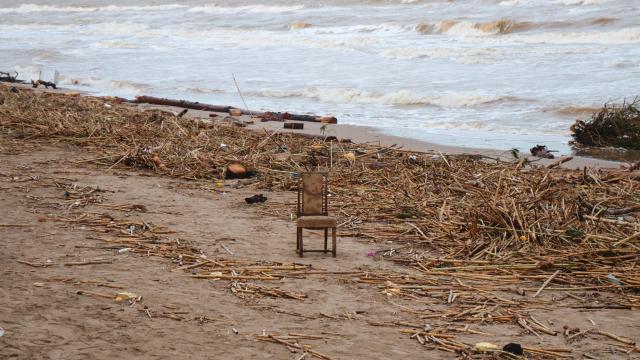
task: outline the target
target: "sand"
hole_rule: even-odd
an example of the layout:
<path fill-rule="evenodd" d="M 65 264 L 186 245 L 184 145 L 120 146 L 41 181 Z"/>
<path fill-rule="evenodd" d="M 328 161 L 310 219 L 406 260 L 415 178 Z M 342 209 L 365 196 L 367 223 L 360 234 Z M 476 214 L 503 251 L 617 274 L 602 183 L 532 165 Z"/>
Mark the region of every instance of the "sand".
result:
<path fill-rule="evenodd" d="M 355 238 L 340 237 L 337 258 L 311 253 L 300 260 L 294 252 L 295 224 L 288 218 L 265 217 L 259 213 L 260 205 L 246 205 L 242 199 L 257 192 L 240 180 L 226 181 L 222 193 L 203 190 L 204 184 L 157 176 L 149 172 L 96 167 L 77 161 L 98 156 L 102 153 L 60 144 L 13 142 L 0 135 L 0 206 L 3 210 L 0 249 L 0 325 L 6 333 L 0 339 L 0 359 L 102 359 L 125 358 L 158 359 L 181 357 L 195 359 L 298 359 L 301 354 L 291 352 L 285 346 L 257 341 L 256 336 L 266 333 L 298 333 L 320 335 L 326 339 L 304 341 L 315 349 L 336 359 L 369 359 L 426 357 L 432 359 L 453 359 L 456 354 L 439 351 L 426 351 L 418 342 L 400 333 L 401 327 L 373 326 L 370 322 L 396 321 L 417 322 L 426 321 L 402 310 L 409 302 L 388 297 L 376 287 L 349 281 L 338 275 L 310 276 L 304 279 L 287 278 L 277 283 L 281 288 L 299 291 L 309 295 L 305 301 L 263 298 L 253 301 L 241 300 L 229 292 L 229 281 L 213 281 L 187 278 L 184 273 L 170 271 L 177 266 L 166 259 L 119 253 L 93 237 L 101 235 L 87 229 L 44 220 L 51 216 L 70 216 L 76 209 L 54 182 L 67 183 L 104 188 L 103 204 L 144 204 L 150 212 L 144 213 L 115 211 L 93 203 L 81 208 L 82 212 L 108 213 L 119 218 L 126 216 L 168 226 L 176 239 L 190 240 L 208 256 L 299 262 L 334 271 L 360 271 L 364 269 L 409 272 L 413 270 L 367 256 L 368 251 L 391 245 L 373 243 Z M 539 309 L 531 313 L 558 331 L 565 325 L 587 329 L 594 323 L 601 329 L 636 339 L 640 336 L 640 318 L 635 311 L 611 310 Z M 541 340 L 515 326 L 479 326 L 482 331 L 494 335 L 462 334 L 457 339 L 472 344 L 481 341 L 503 344 L 515 342 L 537 347 L 575 348 L 577 355 L 587 352 L 601 358 L 618 359 L 621 353 L 610 353 L 604 342 L 578 341 L 568 345 L 562 336 L 545 336 Z M 107 298 L 78 295 L 77 290 L 87 290 L 104 294 L 126 291 L 141 295 L 151 317 L 144 312 L 140 303 L 134 306 L 118 304 Z M 65 266 L 59 264 L 96 259 L 114 260 L 112 264 Z M 272 201 L 296 202 L 292 193 L 264 193 Z M 17 261 L 52 262 L 52 267 L 32 267 Z M 565 295 L 546 291 L 541 297 L 548 300 Z M 320 241 L 307 240 L 308 245 L 319 245 Z"/>
<path fill-rule="evenodd" d="M 401 331 L 402 326 L 374 326 L 372 322 L 398 322 L 429 323 L 404 309 L 419 307 L 418 303 L 386 296 L 377 287 L 353 281 L 342 275 L 307 276 L 304 280 L 288 277 L 276 283 L 280 288 L 302 292 L 309 296 L 303 300 L 265 298 L 244 301 L 229 291 L 229 281 L 192 279 L 181 272 L 170 271 L 178 266 L 167 259 L 118 252 L 107 243 L 96 239 L 100 233 L 49 219 L 53 217 L 71 217 L 77 210 L 137 219 L 168 227 L 176 241 L 190 241 L 210 258 L 219 257 L 304 263 L 332 271 L 360 271 L 368 269 L 410 273 L 415 270 L 366 255 L 371 251 L 394 246 L 341 235 L 338 241 L 338 258 L 312 253 L 299 260 L 295 252 L 295 224 L 289 217 L 263 216 L 258 205 L 247 205 L 242 199 L 259 191 L 242 180 L 227 180 L 219 191 L 208 191 L 210 184 L 164 177 L 151 172 L 91 165 L 83 160 L 104 155 L 100 150 L 45 141 L 16 141 L 0 134 L 0 207 L 3 215 L 0 224 L 0 326 L 6 331 L 0 339 L 0 359 L 102 359 L 125 358 L 158 359 L 181 357 L 195 359 L 298 359 L 302 356 L 282 345 L 257 341 L 258 335 L 299 333 L 318 335 L 324 339 L 302 341 L 334 359 L 456 358 L 456 354 L 437 350 L 429 351 Z M 471 325 L 484 334 L 461 333 L 456 340 L 471 344 L 486 341 L 501 345 L 512 342 L 539 348 L 573 348 L 572 356 L 591 355 L 601 359 L 628 358 L 608 345 L 614 341 L 578 340 L 569 344 L 562 335 L 537 337 L 514 325 Z M 636 311 L 609 309 L 590 310 L 539 308 L 530 313 L 556 331 L 562 331 L 563 327 L 597 328 L 636 340 L 640 337 L 640 317 Z M 333 126 L 329 135 L 390 144 L 402 144 L 406 148 L 448 152 L 446 148 L 385 136 L 365 127 Z M 103 188 L 101 204 L 77 204 L 67 199 L 56 183 L 70 183 Z M 79 295 L 78 290 L 112 295 L 123 290 L 143 296 L 143 303 L 132 306 L 117 303 L 106 297 Z M 295 193 L 262 191 L 271 201 L 286 202 L 295 208 Z M 145 213 L 113 210 L 101 205 L 142 204 L 149 210 Z M 99 259 L 113 262 L 73 267 L 62 264 Z M 539 298 L 550 301 L 567 295 L 547 290 Z M 33 267 L 18 261 L 53 264 L 45 267 Z M 305 125 L 307 133 L 319 133 L 319 126 Z M 280 128 L 281 123 L 266 123 L 266 130 Z M 306 246 L 319 246 L 320 240 L 307 239 Z M 597 293 L 586 291 L 581 296 L 592 296 L 597 305 Z M 446 311 L 445 303 L 429 310 Z"/>

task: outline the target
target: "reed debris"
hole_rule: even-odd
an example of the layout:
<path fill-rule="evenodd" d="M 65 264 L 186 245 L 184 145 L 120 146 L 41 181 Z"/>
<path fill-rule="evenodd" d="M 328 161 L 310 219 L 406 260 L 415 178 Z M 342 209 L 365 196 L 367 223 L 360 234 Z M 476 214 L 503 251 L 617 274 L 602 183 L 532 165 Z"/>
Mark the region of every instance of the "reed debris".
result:
<path fill-rule="evenodd" d="M 628 149 L 640 150 L 640 98 L 636 97 L 630 102 L 625 101 L 621 104 L 605 104 L 602 109 L 592 115 L 591 119 L 586 121 L 578 120 L 571 126 L 574 145 L 596 147 L 614 147 Z"/>

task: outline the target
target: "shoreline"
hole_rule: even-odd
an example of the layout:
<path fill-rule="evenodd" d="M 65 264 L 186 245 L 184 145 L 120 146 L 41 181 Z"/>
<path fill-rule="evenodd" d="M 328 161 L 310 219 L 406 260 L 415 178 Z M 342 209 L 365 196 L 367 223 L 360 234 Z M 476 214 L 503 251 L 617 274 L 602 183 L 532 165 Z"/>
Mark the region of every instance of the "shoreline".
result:
<path fill-rule="evenodd" d="M 325 136 L 334 136 L 339 139 L 349 139 L 355 143 L 377 144 L 381 146 L 390 146 L 395 145 L 404 150 L 425 153 L 452 155 L 478 155 L 503 161 L 514 160 L 509 150 L 488 149 L 447 145 L 428 142 L 423 140 L 387 134 L 381 129 L 370 126 L 344 124 L 325 124 L 309 122 L 304 122 L 304 129 L 300 130 L 287 129 L 283 128 L 284 121 L 269 121 L 263 122 L 258 118 L 248 115 L 232 116 L 246 124 L 249 129 Z M 621 160 L 612 160 L 604 158 L 579 155 L 574 151 L 574 155 L 559 156 L 554 159 L 547 159 L 535 157 L 528 153 L 520 153 L 521 158 L 527 158 L 532 162 L 544 166 L 565 158 L 572 157 L 570 161 L 563 163 L 560 167 L 570 169 L 581 169 L 585 167 L 602 168 L 617 168 L 629 163 Z M 217 121 L 231 115 L 227 113 L 205 111 L 189 109 L 185 117 L 190 118 Z M 97 98 L 108 98 L 111 96 L 97 96 L 85 91 L 80 91 L 68 88 L 46 89 L 39 87 L 35 91 L 40 91 Z M 142 109 L 157 109 L 175 113 L 179 113 L 183 108 L 171 106 L 157 105 L 143 103 L 135 105 Z M 1 84 L 33 89 L 29 83 L 7 83 Z M 596 155 L 603 152 L 600 148 L 595 150 Z M 215 118 L 210 118 L 208 114 L 216 114 Z M 325 132 L 320 128 L 326 125 Z"/>
<path fill-rule="evenodd" d="M 349 139 L 355 143 L 370 144 L 376 144 L 382 146 L 390 146 L 395 145 L 403 150 L 421 153 L 428 153 L 450 155 L 479 155 L 485 157 L 505 161 L 514 160 L 509 150 L 503 151 L 495 149 L 486 149 L 445 145 L 428 142 L 421 140 L 386 134 L 380 129 L 368 126 L 344 124 L 325 124 L 309 122 L 304 122 L 304 130 L 283 129 L 284 121 L 269 121 L 263 122 L 258 118 L 253 118 L 249 115 L 241 115 L 234 118 L 246 123 L 249 129 L 323 136 L 334 136 L 339 139 Z M 581 169 L 585 167 L 602 168 L 618 168 L 626 162 L 575 155 L 557 157 L 553 159 L 538 158 L 526 153 L 521 153 L 521 158 L 527 158 L 534 163 L 545 166 L 566 158 L 573 157 L 570 161 L 564 163 L 559 166 L 568 169 Z M 195 119 L 203 119 L 216 121 L 230 115 L 226 113 L 213 112 L 190 109 L 184 116 Z M 141 109 L 156 109 L 178 113 L 183 109 L 178 107 L 147 104 L 138 104 Z M 216 118 L 209 118 L 209 114 L 217 114 Z M 325 132 L 320 128 L 326 125 Z"/>

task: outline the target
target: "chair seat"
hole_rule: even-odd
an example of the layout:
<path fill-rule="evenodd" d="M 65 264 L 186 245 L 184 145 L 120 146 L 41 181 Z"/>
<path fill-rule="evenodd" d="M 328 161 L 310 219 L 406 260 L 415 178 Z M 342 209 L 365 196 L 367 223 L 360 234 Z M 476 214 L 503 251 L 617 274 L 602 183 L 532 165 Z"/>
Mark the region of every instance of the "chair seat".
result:
<path fill-rule="evenodd" d="M 327 228 L 336 227 L 337 222 L 335 218 L 330 216 L 303 216 L 297 219 L 297 227 L 312 228 Z"/>

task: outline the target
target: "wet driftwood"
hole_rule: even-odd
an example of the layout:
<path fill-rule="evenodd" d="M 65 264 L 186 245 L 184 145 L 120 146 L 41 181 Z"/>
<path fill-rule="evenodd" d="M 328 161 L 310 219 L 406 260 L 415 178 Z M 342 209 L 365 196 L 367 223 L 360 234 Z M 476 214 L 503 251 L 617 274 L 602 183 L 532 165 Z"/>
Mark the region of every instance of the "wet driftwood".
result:
<path fill-rule="evenodd" d="M 272 112 L 258 112 L 240 109 L 230 106 L 214 105 L 197 102 L 193 102 L 184 100 L 177 100 L 147 96 L 138 96 L 131 102 L 141 104 L 145 103 L 148 104 L 180 107 L 188 109 L 216 112 L 222 112 L 239 115 L 250 115 L 260 117 L 269 120 L 276 120 L 280 121 L 289 120 L 329 123 L 337 123 L 336 117 L 321 117 L 310 115 L 306 115 Z"/>
<path fill-rule="evenodd" d="M 31 83 L 33 88 L 37 88 L 40 84 L 41 85 L 45 86 L 46 89 L 50 88 L 57 89 L 57 85 L 53 82 L 50 82 L 42 80 L 38 80 L 36 81 L 32 80 Z"/>
<path fill-rule="evenodd" d="M 231 109 L 234 109 L 230 106 L 213 105 L 197 102 L 192 102 L 184 100 L 177 100 L 162 98 L 147 96 L 138 96 L 131 102 L 136 103 L 143 103 L 156 105 L 171 106 L 180 107 L 189 109 L 198 110 L 217 112 L 230 112 Z"/>
<path fill-rule="evenodd" d="M 17 79 L 17 78 L 19 75 L 18 71 L 17 73 L 16 71 L 14 75 L 12 75 L 8 72 L 4 72 L 0 71 L 0 82 L 20 83 L 24 82 L 22 81 Z"/>

